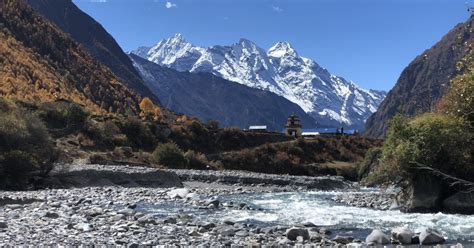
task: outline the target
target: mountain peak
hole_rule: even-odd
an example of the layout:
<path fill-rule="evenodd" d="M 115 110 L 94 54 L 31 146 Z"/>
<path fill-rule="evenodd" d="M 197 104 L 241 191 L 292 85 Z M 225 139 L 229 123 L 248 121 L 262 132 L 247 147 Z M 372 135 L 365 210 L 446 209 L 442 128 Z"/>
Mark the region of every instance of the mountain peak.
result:
<path fill-rule="evenodd" d="M 181 33 L 176 33 L 174 36 L 166 40 L 170 43 L 174 43 L 178 44 L 183 43 L 187 43 L 186 39 L 184 37 Z"/>
<path fill-rule="evenodd" d="M 179 71 L 200 72 L 208 72 L 225 79 L 243 84 L 247 86 L 273 92 L 297 104 L 322 125 L 338 126 L 342 125 L 357 128 L 362 128 L 366 118 L 373 113 L 383 97 L 366 91 L 340 77 L 334 76 L 310 59 L 301 57 L 288 42 L 278 42 L 273 47 L 266 51 L 250 40 L 242 38 L 238 42 L 228 46 L 196 47 L 188 43 L 170 43 L 162 44 L 151 50 L 146 58 L 151 61 Z M 166 42 L 172 42 L 170 37 Z M 175 36 L 179 39 L 183 37 Z"/>
<path fill-rule="evenodd" d="M 290 55 L 294 56 L 298 54 L 296 52 L 289 42 L 278 42 L 272 47 L 268 50 L 268 56 L 273 57 L 282 57 L 286 55 Z"/>
<path fill-rule="evenodd" d="M 247 39 L 243 38 L 240 39 L 238 44 L 242 46 L 242 47 L 255 48 L 256 46 L 257 45 L 253 42 Z"/>

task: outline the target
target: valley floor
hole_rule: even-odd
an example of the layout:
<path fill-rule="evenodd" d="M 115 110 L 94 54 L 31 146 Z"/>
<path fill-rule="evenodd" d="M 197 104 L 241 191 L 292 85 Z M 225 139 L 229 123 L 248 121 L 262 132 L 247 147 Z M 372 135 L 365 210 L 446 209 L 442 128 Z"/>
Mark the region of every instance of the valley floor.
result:
<path fill-rule="evenodd" d="M 336 201 L 344 201 L 344 197 L 333 197 L 339 195 L 352 195 L 356 191 L 360 192 L 357 185 L 348 182 L 339 177 L 309 177 L 269 175 L 239 171 L 229 171 L 219 172 L 211 171 L 176 170 L 153 172 L 150 168 L 85 165 L 78 169 L 57 171 L 55 175 L 66 178 L 61 183 L 77 184 L 80 173 L 88 177 L 94 175 L 102 178 L 100 187 L 76 187 L 65 189 L 49 189 L 33 191 L 0 191 L 0 246 L 9 245 L 144 245 L 185 245 L 224 246 L 237 245 L 241 246 L 256 245 L 286 246 L 299 244 L 324 245 L 342 245 L 338 247 L 360 247 L 369 229 L 348 229 L 340 225 L 318 225 L 303 220 L 328 207 L 334 206 L 334 214 L 319 215 L 320 219 L 344 215 L 336 212 L 342 207 Z M 291 199 L 292 203 L 287 206 L 294 212 L 289 215 L 288 219 L 275 215 L 278 207 Z M 166 188 L 153 186 L 145 187 L 149 179 L 154 184 L 159 182 L 142 174 L 157 173 L 152 175 L 161 178 Z M 299 203 L 306 204 L 309 196 L 317 205 L 313 205 L 300 207 Z M 183 182 L 182 186 L 177 186 L 178 183 L 173 176 L 174 172 Z M 348 208 L 347 214 L 360 208 Z M 369 198 L 365 200 L 377 204 L 376 200 Z M 374 228 L 382 226 L 367 222 Z M 350 242 L 352 246 L 341 246 Z M 358 216 L 354 216 L 354 221 L 358 220 Z"/>

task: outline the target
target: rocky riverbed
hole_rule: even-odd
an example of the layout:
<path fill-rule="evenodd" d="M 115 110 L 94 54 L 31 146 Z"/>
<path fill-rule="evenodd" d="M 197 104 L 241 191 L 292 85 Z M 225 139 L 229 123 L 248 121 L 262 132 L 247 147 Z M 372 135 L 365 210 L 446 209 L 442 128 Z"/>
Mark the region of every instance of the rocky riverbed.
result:
<path fill-rule="evenodd" d="M 180 187 L 157 188 L 140 186 L 149 182 L 137 180 L 136 174 L 130 179 L 123 175 L 129 173 L 156 173 L 147 169 L 135 168 L 126 169 L 120 168 L 121 180 L 109 179 L 101 181 L 102 187 L 84 187 L 81 182 L 81 188 L 50 189 L 19 192 L 6 191 L 0 192 L 0 246 L 39 245 L 113 245 L 134 246 L 138 245 L 227 246 L 256 246 L 260 245 L 279 246 L 306 244 L 341 247 L 361 247 L 366 241 L 384 243 L 391 238 L 376 232 L 374 240 L 364 240 L 371 230 L 365 230 L 364 238 L 359 234 L 344 228 L 331 228 L 337 225 L 323 225 L 309 221 L 303 221 L 306 214 L 295 206 L 294 211 L 301 212 L 302 218 L 288 217 L 292 220 L 282 220 L 270 206 L 282 204 L 276 202 L 272 205 L 263 204 L 264 201 L 273 201 L 273 193 L 283 199 L 288 197 L 285 192 L 307 192 L 310 187 L 317 191 L 315 179 L 271 176 L 263 176 L 265 180 L 253 182 L 260 174 L 240 172 L 211 173 L 220 180 L 209 179 L 205 172 L 190 172 L 188 176 L 183 176 L 187 171 L 176 173 L 182 178 L 198 177 L 202 179 L 183 182 Z M 345 183 L 334 183 L 332 190 L 349 190 L 355 185 Z M 98 166 L 85 166 L 88 171 L 85 175 L 102 175 Z M 271 198 L 261 200 L 260 206 L 247 200 L 261 195 Z M 258 215 L 264 219 L 271 215 L 277 217 L 268 221 L 259 220 Z M 75 171 L 73 181 L 77 182 L 79 173 Z M 246 182 L 235 181 L 235 175 L 241 179 Z M 162 185 L 169 186 L 174 179 Z M 241 218 L 243 214 L 252 218 Z M 277 180 L 276 186 L 270 180 Z M 111 167 L 105 174 L 109 176 Z M 161 184 L 154 179 L 149 179 L 156 183 Z M 231 178 L 228 182 L 223 178 Z"/>
<path fill-rule="evenodd" d="M 290 239 L 286 237 L 287 226 L 261 227 L 257 225 L 238 223 L 228 220 L 207 222 L 185 213 L 168 216 L 158 216 L 148 213 L 141 206 L 167 204 L 179 208 L 193 208 L 209 212 L 216 211 L 220 208 L 255 211 L 262 211 L 262 209 L 255 209 L 243 203 L 235 202 L 219 202 L 215 196 L 223 194 L 239 194 L 275 191 L 268 187 L 230 187 L 226 185 L 195 183 L 188 183 L 186 188 L 171 189 L 110 187 L 92 187 L 76 189 L 58 189 L 22 192 L 0 192 L 0 245 L 53 245 L 57 244 L 72 245 L 140 245 L 158 245 L 162 244 L 187 245 L 251 245 L 260 244 L 281 245 L 312 242 L 332 244 L 337 243 L 330 240 L 329 231 L 309 223 L 302 223 L 302 228 L 311 232 L 310 238 L 298 239 L 299 234 Z"/>

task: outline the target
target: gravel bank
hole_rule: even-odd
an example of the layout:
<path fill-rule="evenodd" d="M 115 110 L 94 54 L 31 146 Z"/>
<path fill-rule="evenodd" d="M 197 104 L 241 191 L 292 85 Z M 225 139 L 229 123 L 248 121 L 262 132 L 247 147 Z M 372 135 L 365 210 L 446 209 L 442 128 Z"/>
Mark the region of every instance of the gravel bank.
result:
<path fill-rule="evenodd" d="M 269 175 L 235 171 L 219 172 L 180 170 L 164 171 L 159 180 L 159 188 L 148 183 L 157 170 L 135 167 L 88 166 L 54 172 L 56 176 L 74 174 L 74 180 L 65 180 L 69 182 L 79 180 L 81 188 L 51 189 L 19 192 L 13 191 L 0 191 L 0 246 L 20 246 L 24 245 L 47 246 L 109 245 L 116 246 L 162 245 L 215 247 L 220 246 L 284 246 L 307 245 L 327 247 L 359 247 L 363 242 L 336 230 L 331 230 L 308 223 L 300 223 L 295 226 L 286 226 L 267 224 L 235 223 L 229 220 L 217 218 L 203 218 L 196 213 L 205 213 L 209 216 L 216 215 L 223 211 L 248 211 L 263 212 L 265 209 L 256 209 L 241 202 L 227 202 L 221 200 L 220 196 L 228 195 L 314 189 L 352 189 L 353 185 L 337 177 L 325 177 L 317 178 Z M 105 187 L 84 187 L 84 181 L 91 182 L 102 175 L 107 175 Z M 184 179 L 183 183 L 179 182 L 179 187 L 162 188 L 170 185 L 162 183 L 167 179 L 163 175 Z M 144 182 L 139 180 L 142 174 L 151 176 Z M 164 214 L 156 213 L 166 208 L 174 209 Z M 114 173 L 119 174 L 118 179 L 113 177 Z"/>
<path fill-rule="evenodd" d="M 69 246 L 77 245 L 193 245 L 215 246 L 244 245 L 294 245 L 298 243 L 335 244 L 329 237 L 327 230 L 318 228 L 308 223 L 303 223 L 301 227 L 311 233 L 308 239 L 300 240 L 296 237 L 288 239 L 286 235 L 287 226 L 260 226 L 249 224 L 236 223 L 226 220 L 211 222 L 200 220 L 195 216 L 184 214 L 178 214 L 167 216 L 159 216 L 148 213 L 141 207 L 148 204 L 172 204 L 177 208 L 187 208 L 204 209 L 211 212 L 226 209 L 262 211 L 240 203 L 219 202 L 215 197 L 224 194 L 237 194 L 255 192 L 268 192 L 271 188 L 259 187 L 241 187 L 235 188 L 220 184 L 199 185 L 191 183 L 185 186 L 195 188 L 157 189 L 158 188 L 92 187 L 69 189 L 58 189 L 22 192 L 0 192 L 0 246 L 9 245 L 17 246 L 24 245 L 53 245 L 60 244 Z"/>
<path fill-rule="evenodd" d="M 51 177 L 44 182 L 45 187 L 54 188 L 92 187 L 97 186 L 113 186 L 136 187 L 158 187 L 162 188 L 179 187 L 183 186 L 181 181 L 175 173 L 168 171 L 145 167 L 121 166 L 116 166 L 81 164 L 73 164 L 71 165 L 56 165 L 55 170 L 50 173 Z"/>
<path fill-rule="evenodd" d="M 320 190 L 336 190 L 349 189 L 354 187 L 353 183 L 346 181 L 343 177 L 337 176 L 325 176 L 317 177 L 301 176 L 279 175 L 257 173 L 242 171 L 234 171 L 230 170 L 222 171 L 183 170 L 168 170 L 175 173 L 176 173 L 182 181 L 216 182 L 226 184 L 253 185 L 253 186 L 257 185 L 262 186 L 268 185 L 274 187 L 286 187 L 295 189 Z"/>

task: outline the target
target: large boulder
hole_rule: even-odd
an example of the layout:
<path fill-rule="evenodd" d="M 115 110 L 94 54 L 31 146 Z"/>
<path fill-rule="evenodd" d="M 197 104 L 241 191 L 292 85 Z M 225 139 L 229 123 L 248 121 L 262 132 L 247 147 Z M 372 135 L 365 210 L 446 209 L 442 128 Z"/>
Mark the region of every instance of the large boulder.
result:
<path fill-rule="evenodd" d="M 455 194 L 444 200 L 443 205 L 443 209 L 448 212 L 458 213 L 463 214 L 474 214 L 474 192 L 466 193 L 459 192 Z"/>
<path fill-rule="evenodd" d="M 445 242 L 445 240 L 442 234 L 438 231 L 434 229 L 428 228 L 427 228 L 421 232 L 419 236 L 420 244 L 423 245 L 430 245 L 441 244 Z"/>
<path fill-rule="evenodd" d="M 376 245 L 380 245 L 389 244 L 390 242 L 390 237 L 381 231 L 376 229 L 377 230 L 373 230 L 366 238 L 366 243 Z"/>
<path fill-rule="evenodd" d="M 297 240 L 298 235 L 299 236 L 303 237 L 304 240 L 309 240 L 310 236 L 308 231 L 306 228 L 302 228 L 294 227 L 286 230 L 286 237 L 290 240 Z"/>
<path fill-rule="evenodd" d="M 442 182 L 437 178 L 429 174 L 420 172 L 412 181 L 412 184 L 408 188 L 397 195 L 396 200 L 396 204 L 391 205 L 398 205 L 400 209 L 404 210 L 408 212 L 430 212 L 439 211 L 441 208 L 441 200 Z"/>
<path fill-rule="evenodd" d="M 406 227 L 398 227 L 400 228 L 395 228 L 391 233 L 391 237 L 392 243 L 407 244 L 411 244 L 412 242 L 412 238 L 414 235 L 414 233 Z"/>

